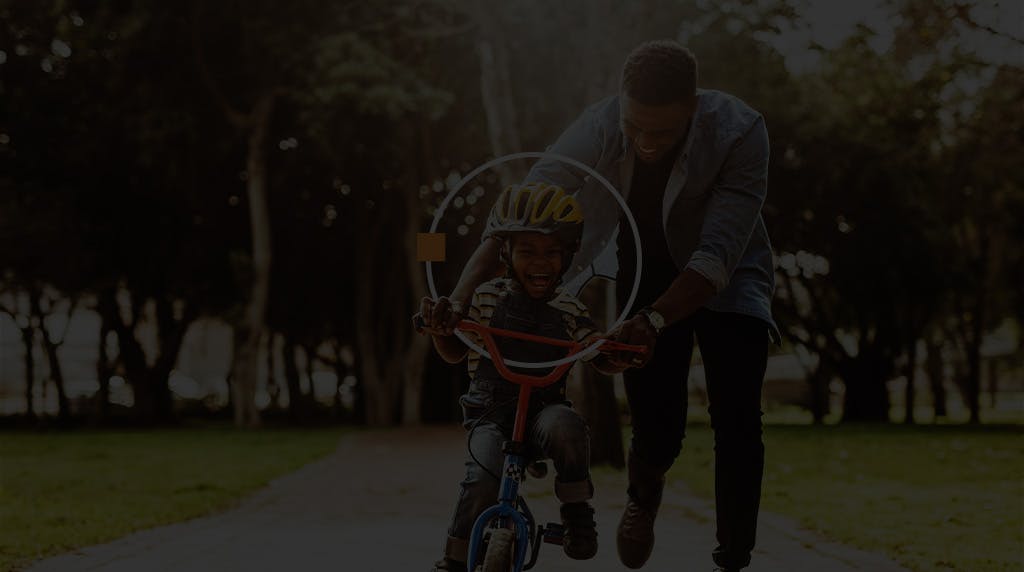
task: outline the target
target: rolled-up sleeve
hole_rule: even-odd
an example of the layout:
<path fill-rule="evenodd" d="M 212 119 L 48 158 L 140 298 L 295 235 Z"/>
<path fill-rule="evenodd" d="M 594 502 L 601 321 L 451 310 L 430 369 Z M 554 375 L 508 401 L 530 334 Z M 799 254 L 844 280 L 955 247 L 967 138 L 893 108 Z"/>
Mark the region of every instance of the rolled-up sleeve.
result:
<path fill-rule="evenodd" d="M 767 178 L 769 155 L 769 141 L 763 117 L 759 117 L 751 126 L 734 144 L 720 171 L 711 193 L 698 245 L 686 266 L 702 275 L 720 292 L 727 286 L 746 248 L 759 216 L 767 194 Z"/>

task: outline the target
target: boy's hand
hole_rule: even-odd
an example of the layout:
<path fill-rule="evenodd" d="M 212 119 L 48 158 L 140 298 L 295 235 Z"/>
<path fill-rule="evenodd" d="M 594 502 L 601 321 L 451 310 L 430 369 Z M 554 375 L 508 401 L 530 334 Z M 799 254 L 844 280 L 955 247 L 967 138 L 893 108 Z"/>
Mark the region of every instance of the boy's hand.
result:
<path fill-rule="evenodd" d="M 421 298 L 420 312 L 423 322 L 422 331 L 434 335 L 448 336 L 453 335 L 455 328 L 459 321 L 465 317 L 465 311 L 461 303 L 442 296 L 435 300 L 429 297 Z"/>

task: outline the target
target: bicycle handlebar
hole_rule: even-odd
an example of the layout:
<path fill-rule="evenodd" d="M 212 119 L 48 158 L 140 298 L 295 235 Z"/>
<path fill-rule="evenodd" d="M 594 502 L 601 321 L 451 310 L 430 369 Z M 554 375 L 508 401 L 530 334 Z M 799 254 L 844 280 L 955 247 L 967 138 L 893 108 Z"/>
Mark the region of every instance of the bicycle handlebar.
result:
<path fill-rule="evenodd" d="M 512 382 L 537 387 L 543 387 L 556 381 L 573 365 L 572 361 L 557 366 L 545 376 L 532 376 L 511 371 L 502 358 L 493 336 L 506 337 L 543 344 L 569 348 L 567 355 L 576 353 L 590 345 L 570 340 L 556 339 L 523 332 L 490 327 L 473 321 L 462 319 L 455 328 L 464 331 L 472 331 L 481 336 L 495 366 L 503 377 Z M 648 350 L 646 346 L 633 345 L 606 339 L 601 339 L 596 342 L 601 353 L 609 353 L 617 351 L 632 353 L 645 354 Z M 417 313 L 413 318 L 415 327 L 418 333 L 422 333 L 426 323 L 421 314 Z"/>

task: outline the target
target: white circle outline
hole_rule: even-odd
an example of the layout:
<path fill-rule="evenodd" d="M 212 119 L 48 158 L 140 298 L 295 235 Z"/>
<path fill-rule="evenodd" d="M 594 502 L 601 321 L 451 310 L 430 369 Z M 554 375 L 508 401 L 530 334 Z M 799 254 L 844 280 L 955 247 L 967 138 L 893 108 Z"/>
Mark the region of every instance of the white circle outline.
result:
<path fill-rule="evenodd" d="M 528 152 L 510 154 L 495 158 L 480 165 L 458 181 L 436 210 L 429 232 L 435 233 L 445 210 L 465 184 L 487 169 L 512 160 L 525 158 L 552 159 L 578 167 L 602 183 L 618 202 L 631 226 L 636 250 L 636 268 L 633 289 L 623 310 L 608 331 L 614 330 L 624 321 L 636 298 L 642 274 L 642 250 L 639 232 L 635 220 L 624 199 L 607 179 L 591 167 L 573 158 L 550 152 Z M 577 352 L 560 359 L 546 362 L 520 362 L 516 360 L 503 359 L 505 365 L 531 369 L 550 368 L 572 362 L 594 353 L 605 342 L 602 338 L 583 351 Z M 455 335 L 480 355 L 493 360 L 487 351 L 468 338 L 463 332 L 456 330 Z M 438 295 L 434 281 L 431 261 L 425 261 L 428 285 L 432 298 L 437 299 Z"/>

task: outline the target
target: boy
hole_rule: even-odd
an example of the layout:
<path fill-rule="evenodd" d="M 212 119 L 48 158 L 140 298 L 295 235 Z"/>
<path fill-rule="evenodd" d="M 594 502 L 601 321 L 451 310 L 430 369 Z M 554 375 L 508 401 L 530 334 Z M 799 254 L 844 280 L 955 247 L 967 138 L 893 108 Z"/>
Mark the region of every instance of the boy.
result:
<path fill-rule="evenodd" d="M 600 337 L 583 303 L 557 287 L 580 244 L 583 222 L 582 211 L 576 199 L 558 187 L 539 184 L 507 187 L 502 193 L 488 223 L 492 235 L 503 241 L 500 255 L 506 266 L 506 276 L 484 283 L 476 290 L 467 318 L 491 327 L 528 332 L 552 338 L 591 341 Z M 460 401 L 464 411 L 464 427 L 471 430 L 469 438 L 470 457 L 450 528 L 443 558 L 434 565 L 433 572 L 465 571 L 470 533 L 478 514 L 496 502 L 503 461 L 502 443 L 511 437 L 519 387 L 501 377 L 492 362 L 468 348 L 448 331 L 432 335 L 436 350 L 448 363 L 458 363 L 469 353 L 470 388 Z M 589 471 L 589 429 L 582 418 L 565 398 L 565 375 L 557 383 L 532 391 L 527 426 L 527 442 L 539 457 L 550 458 L 556 471 L 555 495 L 562 503 L 559 514 L 566 529 L 563 549 L 571 559 L 591 559 L 598 550 L 593 510 L 589 502 L 594 493 Z M 564 358 L 565 348 L 496 337 L 503 358 L 536 363 Z M 449 303 L 423 298 L 421 314 L 426 323 L 455 323 Z M 622 365 L 601 355 L 589 361 L 603 373 L 621 372 Z M 533 376 L 546 375 L 550 370 L 522 370 Z"/>

